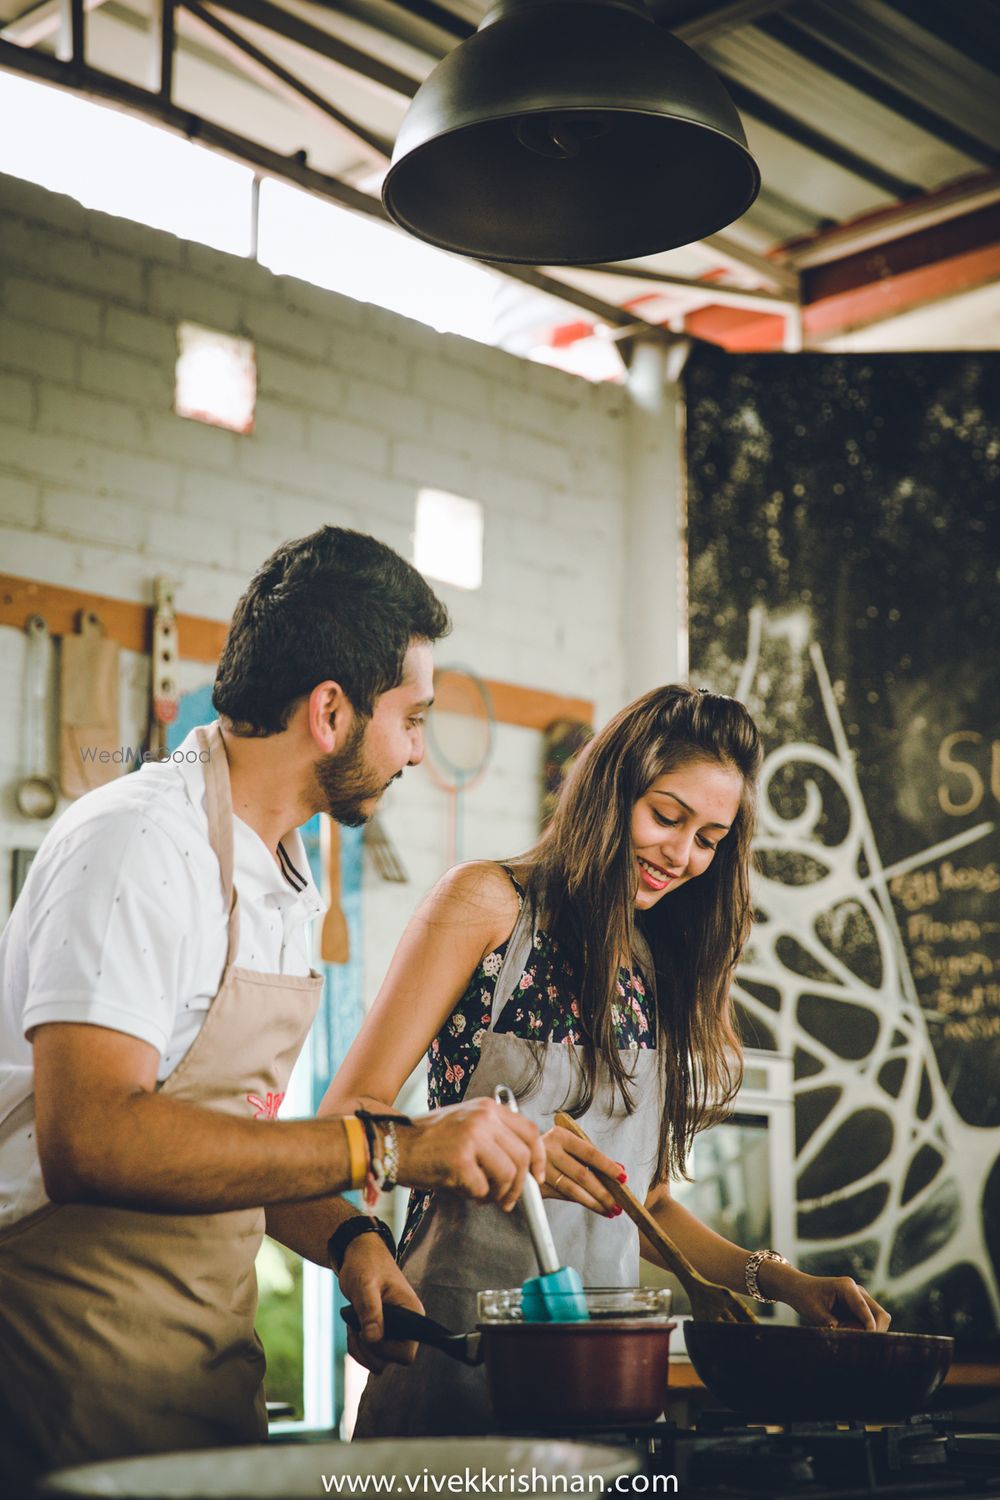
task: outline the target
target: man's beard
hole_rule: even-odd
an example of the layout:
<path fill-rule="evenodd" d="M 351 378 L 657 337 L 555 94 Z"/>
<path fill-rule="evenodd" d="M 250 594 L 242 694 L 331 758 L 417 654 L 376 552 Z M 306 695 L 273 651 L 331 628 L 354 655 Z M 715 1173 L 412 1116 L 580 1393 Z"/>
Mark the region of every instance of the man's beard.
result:
<path fill-rule="evenodd" d="M 348 740 L 341 750 L 322 757 L 313 766 L 321 800 L 326 812 L 337 822 L 348 827 L 359 827 L 368 821 L 374 809 L 366 811 L 362 805 L 381 796 L 387 784 L 381 781 L 369 764 L 364 743 L 367 720 L 356 720 Z"/>

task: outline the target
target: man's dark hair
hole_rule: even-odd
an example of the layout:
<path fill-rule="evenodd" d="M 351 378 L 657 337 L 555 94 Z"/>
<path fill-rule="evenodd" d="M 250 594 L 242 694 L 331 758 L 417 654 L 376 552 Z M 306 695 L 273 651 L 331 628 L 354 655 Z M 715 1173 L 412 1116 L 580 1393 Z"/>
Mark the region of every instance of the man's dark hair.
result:
<path fill-rule="evenodd" d="M 283 543 L 260 568 L 237 604 L 217 672 L 212 699 L 216 711 L 230 721 L 238 735 L 267 736 L 286 729 L 294 705 L 323 680 L 335 680 L 344 689 L 357 715 L 370 717 L 377 697 L 402 683 L 406 651 L 413 640 L 433 642 L 451 630 L 447 611 L 418 571 L 393 550 L 369 535 L 326 525 L 306 538 Z"/>

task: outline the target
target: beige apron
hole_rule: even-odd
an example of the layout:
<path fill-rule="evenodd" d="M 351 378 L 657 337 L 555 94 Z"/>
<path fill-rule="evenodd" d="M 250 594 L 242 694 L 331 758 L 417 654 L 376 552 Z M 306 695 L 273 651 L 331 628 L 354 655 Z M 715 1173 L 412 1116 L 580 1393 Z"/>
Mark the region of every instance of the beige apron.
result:
<path fill-rule="evenodd" d="M 487 1288 L 516 1287 L 539 1272 L 521 1204 L 510 1213 L 451 1194 L 437 1193 L 426 1210 L 401 1265 L 429 1315 L 459 1333 L 477 1326 L 477 1293 Z M 487 1434 L 496 1430 L 484 1367 L 464 1367 L 440 1352 L 422 1345 L 412 1366 L 390 1365 L 367 1381 L 353 1437 Z M 560 1043 L 539 1044 L 489 1029 L 465 1098 L 490 1097 L 497 1083 L 508 1083 L 518 1097 L 520 1110 L 546 1131 L 579 1086 L 573 1047 Z M 620 1054 L 631 1077 L 636 1108 L 631 1115 L 605 1085 L 579 1121 L 597 1147 L 627 1167 L 630 1186 L 642 1201 L 650 1188 L 657 1163 L 661 1091 L 657 1050 L 637 1049 Z M 586 1286 L 620 1287 L 638 1284 L 639 1248 L 637 1230 L 622 1217 L 609 1220 L 572 1202 L 545 1200 L 545 1207 L 561 1263 L 578 1269 Z M 525 899 L 494 990 L 490 1028 L 495 1026 L 528 961 L 534 938 L 533 915 Z"/>
<path fill-rule="evenodd" d="M 257 1295 L 254 1261 L 266 1226 L 263 1208 L 210 1214 L 159 1214 L 98 1206 L 49 1204 L 0 1234 L 0 1476 L 24 1481 L 35 1473 L 78 1462 L 165 1450 L 242 1443 L 265 1438 L 264 1355 L 254 1330 Z M 323 978 L 262 973 L 237 967 L 239 912 L 233 881 L 233 817 L 227 758 L 218 723 L 198 730 L 199 747 L 206 751 L 206 801 L 210 841 L 217 856 L 230 913 L 227 967 L 201 1030 L 187 1054 L 162 1085 L 163 1094 L 244 1119 L 273 1118 L 318 1005 Z"/>

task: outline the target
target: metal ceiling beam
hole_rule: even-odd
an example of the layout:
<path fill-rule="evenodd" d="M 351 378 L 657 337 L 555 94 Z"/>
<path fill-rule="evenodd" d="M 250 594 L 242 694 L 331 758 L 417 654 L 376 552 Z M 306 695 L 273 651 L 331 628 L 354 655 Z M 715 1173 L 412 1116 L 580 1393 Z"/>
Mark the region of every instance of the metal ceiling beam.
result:
<path fill-rule="evenodd" d="M 865 290 L 890 278 L 902 279 L 915 273 L 934 275 L 934 268 L 950 262 L 1000 249 L 1000 205 L 999 201 L 943 223 L 899 235 L 893 240 L 845 254 L 832 261 L 803 271 L 803 298 L 808 304 Z"/>
<path fill-rule="evenodd" d="M 379 201 L 334 177 L 309 167 L 300 153 L 288 156 L 207 120 L 146 89 L 89 66 L 77 70 L 46 53 L 0 41 L 0 68 L 56 85 L 110 107 L 145 118 L 182 137 L 212 149 L 229 158 L 350 209 L 388 222 Z"/>
<path fill-rule="evenodd" d="M 990 166 L 997 165 L 1000 155 L 993 148 L 918 100 L 910 93 L 898 88 L 867 67 L 862 58 L 850 58 L 818 37 L 801 29 L 792 18 L 773 16 L 760 19 L 756 24 L 759 29 L 781 45 L 840 81 L 857 90 L 904 119 L 977 162 Z"/>
<path fill-rule="evenodd" d="M 176 17 L 174 0 L 153 0 L 152 13 L 152 37 L 153 49 L 150 74 L 150 86 L 166 100 L 171 99 L 173 88 L 173 74 L 176 44 L 175 21 Z"/>
<path fill-rule="evenodd" d="M 666 17 L 662 0 L 647 0 L 649 8 L 656 18 L 689 45 L 695 46 L 748 24 L 769 13 L 785 8 L 790 0 L 729 0 L 705 8 L 701 14 L 673 25 Z"/>
<path fill-rule="evenodd" d="M 85 62 L 86 45 L 84 0 L 64 0 L 63 44 L 61 50 L 63 56 L 68 56 L 74 67 L 82 67 Z"/>
<path fill-rule="evenodd" d="M 451 47 L 475 32 L 476 27 L 443 7 L 435 4 L 420 4 L 417 0 L 395 3 L 390 0 L 320 0 L 313 1 L 331 14 L 349 16 L 376 30 L 423 52 L 432 59 L 440 59 Z"/>
<path fill-rule="evenodd" d="M 792 140 L 897 199 L 905 199 L 921 192 L 918 185 L 889 172 L 797 118 L 741 83 L 725 70 L 717 68 L 723 75 L 726 87 L 737 108 Z"/>
<path fill-rule="evenodd" d="M 798 305 L 798 297 L 746 289 L 735 288 L 708 281 L 674 275 L 653 270 L 641 270 L 617 264 L 593 264 L 579 269 L 614 278 L 642 281 L 652 285 L 674 288 L 682 292 L 695 294 L 707 302 L 720 305 L 784 312 Z"/>
<path fill-rule="evenodd" d="M 784 251 L 790 264 L 802 271 L 886 244 L 903 236 L 925 230 L 1000 202 L 1000 173 L 990 173 L 923 195 L 917 200 L 865 216 L 854 222 L 834 227 L 805 242 L 787 246 Z"/>
<path fill-rule="evenodd" d="M 992 71 L 922 28 L 911 16 L 878 0 L 846 5 L 837 0 L 807 0 L 796 5 L 795 18 L 801 29 L 806 29 L 851 58 L 863 58 L 868 69 L 877 73 L 888 83 L 915 96 L 965 130 L 995 147 L 1000 145 L 1000 97 Z M 970 0 L 948 5 L 939 0 L 942 10 L 964 10 Z"/>
<path fill-rule="evenodd" d="M 961 52 L 978 64 L 1000 74 L 1000 29 L 997 25 L 996 7 L 992 0 L 962 0 L 962 4 L 942 6 L 941 0 L 883 0 L 890 8 L 928 32 L 929 36 Z"/>
<path fill-rule="evenodd" d="M 38 4 L 32 5 L 18 16 L 0 27 L 0 38 L 27 47 L 32 47 L 57 34 L 63 24 L 66 0 L 43 0 Z M 84 0 L 84 8 L 88 11 L 99 8 L 106 0 Z"/>
<path fill-rule="evenodd" d="M 371 163 L 381 167 L 391 156 L 391 143 L 353 119 L 212 12 L 195 0 L 179 0 L 185 13 L 210 32 L 217 45 L 221 41 L 230 59 L 250 76 L 271 86 L 275 84 L 296 103 L 320 115 L 328 123 L 332 122 Z"/>
<path fill-rule="evenodd" d="M 633 331 L 638 328 L 648 335 L 660 336 L 670 341 L 675 337 L 670 331 L 641 317 L 635 310 L 608 303 L 575 286 L 536 268 L 512 264 L 482 261 L 486 267 L 591 314 L 611 327 Z"/>
<path fill-rule="evenodd" d="M 452 36 L 457 42 L 475 33 L 477 26 L 451 10 L 447 6 L 435 3 L 435 0 L 401 0 L 400 7 Z M 339 0 L 321 0 L 322 3 L 332 9 L 339 9 Z"/>
<path fill-rule="evenodd" d="M 727 235 L 720 234 L 707 237 L 698 243 L 707 249 L 715 260 L 727 268 L 749 270 L 758 280 L 780 293 L 784 293 L 794 300 L 798 294 L 798 276 L 794 268 L 763 256 L 736 243 Z"/>
<path fill-rule="evenodd" d="M 0 41 L 0 68 L 59 86 L 122 111 L 151 120 L 178 135 L 208 147 L 236 161 L 255 167 L 260 173 L 297 186 L 314 195 L 393 227 L 379 200 L 330 175 L 310 168 L 301 155 L 286 156 L 181 108 L 163 96 L 91 67 L 74 67 L 46 53 Z M 642 324 L 652 336 L 668 337 L 665 330 L 636 317 L 635 313 L 593 297 L 532 268 L 484 263 L 488 268 L 588 312 L 613 328 Z"/>
<path fill-rule="evenodd" d="M 263 27 L 354 72 L 406 98 L 412 98 L 419 86 L 420 81 L 380 61 L 319 27 L 315 26 L 268 0 L 216 0 L 221 8 Z"/>

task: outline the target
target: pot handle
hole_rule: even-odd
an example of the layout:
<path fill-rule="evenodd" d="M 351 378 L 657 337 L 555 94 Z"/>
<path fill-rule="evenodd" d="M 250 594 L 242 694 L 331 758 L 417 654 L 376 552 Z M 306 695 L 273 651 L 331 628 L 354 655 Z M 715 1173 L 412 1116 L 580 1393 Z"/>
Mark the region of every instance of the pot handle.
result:
<path fill-rule="evenodd" d="M 480 1333 L 456 1334 L 430 1318 L 411 1309 L 389 1303 L 383 1304 L 384 1338 L 399 1341 L 413 1341 L 436 1348 L 459 1362 L 471 1366 L 477 1366 L 484 1360 Z M 360 1322 L 354 1307 L 347 1305 L 340 1309 L 341 1318 L 353 1332 L 360 1332 Z"/>

